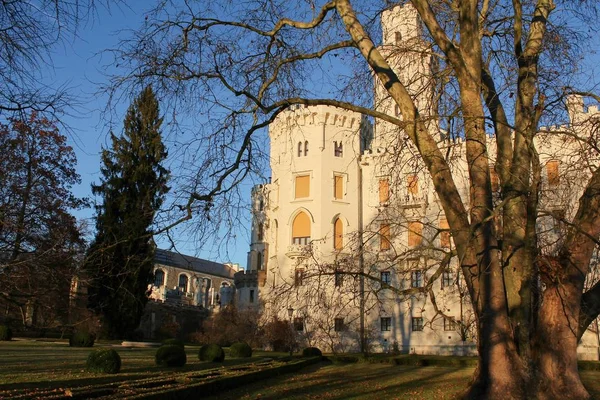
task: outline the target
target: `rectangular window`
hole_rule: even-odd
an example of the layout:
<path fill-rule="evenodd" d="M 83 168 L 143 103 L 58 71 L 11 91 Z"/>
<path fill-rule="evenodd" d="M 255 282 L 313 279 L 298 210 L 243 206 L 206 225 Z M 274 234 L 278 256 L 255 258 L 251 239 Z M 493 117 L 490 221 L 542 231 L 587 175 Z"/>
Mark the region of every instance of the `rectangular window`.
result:
<path fill-rule="evenodd" d="M 440 247 L 443 248 L 447 249 L 451 247 L 449 226 L 448 222 L 445 218 L 441 218 L 439 221 L 439 225 L 440 233 L 439 232 L 440 240 Z"/>
<path fill-rule="evenodd" d="M 254 295 L 255 291 L 254 290 L 250 290 L 249 293 L 249 301 L 250 303 L 254 303 Z"/>
<path fill-rule="evenodd" d="M 390 235 L 390 225 L 386 223 L 382 223 L 384 224 L 380 224 L 379 234 L 380 238 L 380 250 L 382 251 L 386 251 L 390 249 L 391 248 Z"/>
<path fill-rule="evenodd" d="M 295 317 L 293 322 L 294 328 L 297 331 L 303 331 L 304 329 L 304 319 L 301 317 Z"/>
<path fill-rule="evenodd" d="M 388 285 L 392 282 L 391 281 L 390 271 L 383 271 L 380 273 L 380 277 L 382 284 Z"/>
<path fill-rule="evenodd" d="M 339 144 L 337 141 L 334 141 L 334 156 L 337 157 L 342 157 L 343 155 L 343 144 L 340 140 Z"/>
<path fill-rule="evenodd" d="M 416 270 L 411 272 L 411 287 L 415 288 L 419 288 L 423 286 L 423 272 L 420 270 Z"/>
<path fill-rule="evenodd" d="M 560 181 L 559 172 L 559 161 L 555 160 L 547 161 L 546 168 L 548 180 L 548 184 L 550 187 L 554 187 L 559 185 Z"/>
<path fill-rule="evenodd" d="M 453 273 L 450 271 L 447 270 L 442 273 L 442 282 L 441 286 L 443 290 L 443 288 L 451 287 L 454 281 Z"/>
<path fill-rule="evenodd" d="M 334 282 L 336 287 L 341 287 L 343 284 L 343 274 L 340 272 L 336 271 L 334 274 Z"/>
<path fill-rule="evenodd" d="M 422 223 L 417 221 L 409 222 L 408 229 L 408 247 L 416 247 L 421 245 L 422 239 L 422 227 L 423 227 Z"/>
<path fill-rule="evenodd" d="M 310 196 L 310 175 L 302 175 L 300 176 L 296 176 L 295 181 L 295 199 L 302 198 L 306 198 Z"/>
<path fill-rule="evenodd" d="M 302 269 L 296 269 L 295 272 L 295 277 L 294 282 L 295 286 L 301 286 L 303 285 L 304 275 L 304 270 Z"/>
<path fill-rule="evenodd" d="M 308 245 L 310 241 L 310 237 L 294 237 L 293 240 L 293 244 L 298 245 Z"/>
<path fill-rule="evenodd" d="M 414 174 L 407 176 L 407 193 L 414 196 L 418 195 L 419 191 L 418 178 L 418 176 Z"/>
<path fill-rule="evenodd" d="M 335 318 L 334 321 L 334 331 L 336 332 L 340 332 L 345 330 L 344 319 L 345 318 Z"/>
<path fill-rule="evenodd" d="M 339 200 L 343 199 L 344 195 L 343 186 L 343 176 L 339 175 L 335 175 L 334 178 L 334 199 Z"/>
<path fill-rule="evenodd" d="M 263 225 L 259 223 L 257 229 L 257 237 L 258 241 L 262 241 L 264 236 L 264 229 Z"/>
<path fill-rule="evenodd" d="M 385 178 L 379 180 L 379 200 L 380 204 L 387 204 L 389 201 L 389 179 Z"/>
<path fill-rule="evenodd" d="M 390 331 L 391 329 L 391 317 L 381 317 L 380 320 L 381 331 Z"/>
<path fill-rule="evenodd" d="M 445 316 L 444 321 L 444 331 L 456 331 L 456 325 L 457 325 L 454 319 L 452 318 L 446 318 Z"/>
<path fill-rule="evenodd" d="M 423 318 L 421 317 L 413 317 L 412 320 L 412 331 L 423 331 Z"/>

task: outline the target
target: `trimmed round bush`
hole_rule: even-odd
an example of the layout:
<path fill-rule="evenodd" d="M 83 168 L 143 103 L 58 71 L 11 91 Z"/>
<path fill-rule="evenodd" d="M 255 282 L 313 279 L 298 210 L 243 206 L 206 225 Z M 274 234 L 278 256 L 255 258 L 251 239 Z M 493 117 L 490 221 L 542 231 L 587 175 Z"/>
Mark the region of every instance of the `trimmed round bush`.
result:
<path fill-rule="evenodd" d="M 173 338 L 171 339 L 167 339 L 162 342 L 162 345 L 175 345 L 185 348 L 185 345 L 183 341 L 178 339 Z"/>
<path fill-rule="evenodd" d="M 305 357 L 322 357 L 322 351 L 315 347 L 309 347 L 304 349 L 303 348 L 302 355 Z"/>
<path fill-rule="evenodd" d="M 0 341 L 10 341 L 12 338 L 12 330 L 6 325 L 0 325 Z"/>
<path fill-rule="evenodd" d="M 181 367 L 185 365 L 187 361 L 187 356 L 182 346 L 176 345 L 162 345 L 157 351 L 155 356 L 155 360 L 156 364 L 160 366 L 175 367 Z"/>
<path fill-rule="evenodd" d="M 69 345 L 72 347 L 93 347 L 95 340 L 95 335 L 91 333 L 87 332 L 74 332 L 69 341 Z"/>
<path fill-rule="evenodd" d="M 87 359 L 86 366 L 86 370 L 90 372 L 101 373 L 108 373 L 113 374 L 119 372 L 121 367 L 121 359 L 118 353 L 113 349 L 97 349 L 90 353 Z"/>
<path fill-rule="evenodd" d="M 221 362 L 224 360 L 225 356 L 223 349 L 219 345 L 213 344 L 209 344 L 201 347 L 199 353 L 199 357 L 200 361 L 217 362 Z"/>
<path fill-rule="evenodd" d="M 238 342 L 233 344 L 230 346 L 230 353 L 231 357 L 243 358 L 247 358 L 252 356 L 252 348 L 246 343 L 242 342 Z"/>

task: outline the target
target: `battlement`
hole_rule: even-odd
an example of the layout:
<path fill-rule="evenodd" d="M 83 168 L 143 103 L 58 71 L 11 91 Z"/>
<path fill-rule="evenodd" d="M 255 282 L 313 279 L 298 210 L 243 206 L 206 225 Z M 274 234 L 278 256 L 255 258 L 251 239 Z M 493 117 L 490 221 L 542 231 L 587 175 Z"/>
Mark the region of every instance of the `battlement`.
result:
<path fill-rule="evenodd" d="M 277 136 L 284 130 L 288 130 L 293 127 L 298 126 L 321 126 L 328 125 L 343 128 L 360 130 L 361 114 L 336 107 L 324 105 L 312 106 L 296 105 L 280 114 L 271 125 L 269 132 L 271 136 Z"/>
<path fill-rule="evenodd" d="M 582 96 L 580 95 L 572 94 L 567 96 L 566 105 L 569 117 L 570 123 L 572 125 L 578 124 L 584 122 L 593 117 L 597 117 L 600 113 L 598 105 L 590 105 L 586 107 Z"/>
<path fill-rule="evenodd" d="M 259 281 L 261 287 L 265 285 L 266 279 L 266 271 L 262 270 L 260 271 L 240 271 L 234 275 L 234 281 L 236 288 L 250 287 L 250 288 L 259 286 Z"/>

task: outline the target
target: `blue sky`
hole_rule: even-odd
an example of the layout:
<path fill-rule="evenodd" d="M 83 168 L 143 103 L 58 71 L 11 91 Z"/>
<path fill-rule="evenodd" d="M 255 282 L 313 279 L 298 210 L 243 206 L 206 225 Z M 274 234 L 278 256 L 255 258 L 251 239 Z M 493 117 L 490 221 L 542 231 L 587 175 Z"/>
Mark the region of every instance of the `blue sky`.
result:
<path fill-rule="evenodd" d="M 109 65 L 111 57 L 102 51 L 116 47 L 119 39 L 127 36 L 126 30 L 136 28 L 142 24 L 147 6 L 144 2 L 135 2 L 127 6 L 108 10 L 99 6 L 95 15 L 88 21 L 80 26 L 76 38 L 68 38 L 59 46 L 55 47 L 52 55 L 52 65 L 44 69 L 43 74 L 47 84 L 54 86 L 68 85 L 70 94 L 78 98 L 79 104 L 60 120 L 70 129 L 66 133 L 77 155 L 78 163 L 77 169 L 83 181 L 73 190 L 76 195 L 82 197 L 91 197 L 91 182 L 99 182 L 100 154 L 101 148 L 108 145 L 109 119 L 104 113 L 108 98 L 98 94 L 98 85 L 107 81 L 106 75 L 116 72 Z M 226 246 L 209 243 L 201 248 L 189 232 L 175 233 L 173 238 L 177 245 L 177 250 L 185 254 L 195 255 L 216 261 L 238 263 L 245 267 L 249 241 L 247 227 L 238 233 L 235 240 L 229 242 Z M 112 116 L 113 130 L 117 133 L 121 132 L 124 113 L 128 104 L 119 104 Z M 78 219 L 89 221 L 89 229 L 93 232 L 93 208 L 74 212 Z M 165 248 L 170 247 L 165 240 L 158 238 L 158 246 Z M 249 204 L 249 186 L 242 189 L 246 193 Z M 168 137 L 167 127 L 163 127 L 163 133 Z M 247 220 L 242 222 L 248 226 Z"/>

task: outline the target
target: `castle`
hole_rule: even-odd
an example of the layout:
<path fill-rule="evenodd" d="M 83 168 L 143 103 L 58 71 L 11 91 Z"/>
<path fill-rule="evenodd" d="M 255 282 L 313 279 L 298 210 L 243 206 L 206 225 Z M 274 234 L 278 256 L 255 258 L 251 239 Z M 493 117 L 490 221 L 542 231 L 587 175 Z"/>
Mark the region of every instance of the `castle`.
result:
<path fill-rule="evenodd" d="M 453 244 L 447 223 L 428 174 L 414 147 L 396 125 L 380 120 L 370 121 L 357 113 L 329 106 L 297 106 L 279 115 L 269 128 L 272 177 L 270 183 L 256 186 L 252 192 L 252 232 L 247 271 L 238 272 L 235 277 L 237 303 L 241 307 L 261 309 L 267 318 L 290 319 L 300 340 L 328 351 L 357 351 L 366 346 L 373 351 L 396 351 L 408 353 L 470 355 L 476 352 L 473 315 L 456 257 L 452 257 Z M 599 114 L 596 108 L 585 109 L 582 99 L 573 95 L 567 102 L 570 126 L 542 128 L 536 138 L 542 169 L 539 234 L 542 250 L 550 253 L 561 239 L 561 224 L 570 218 L 586 177 L 577 164 L 583 152 L 569 134 L 574 127 L 585 132 L 586 122 Z M 411 4 L 396 6 L 382 13 L 383 42 L 380 50 L 413 96 L 422 117 L 432 116 L 435 90 L 431 79 L 432 57 L 429 43 L 422 38 L 420 19 Z M 463 200 L 468 206 L 469 186 L 464 143 L 460 137 L 450 138 L 432 117 L 427 126 L 447 155 Z M 598 328 L 594 324 L 584 336 L 578 350 L 580 358 L 598 359 Z M 375 82 L 375 110 L 401 118 L 398 108 L 381 85 Z M 498 179 L 492 168 L 492 183 L 496 202 L 502 201 Z M 495 139 L 488 137 L 490 155 L 495 154 Z"/>

